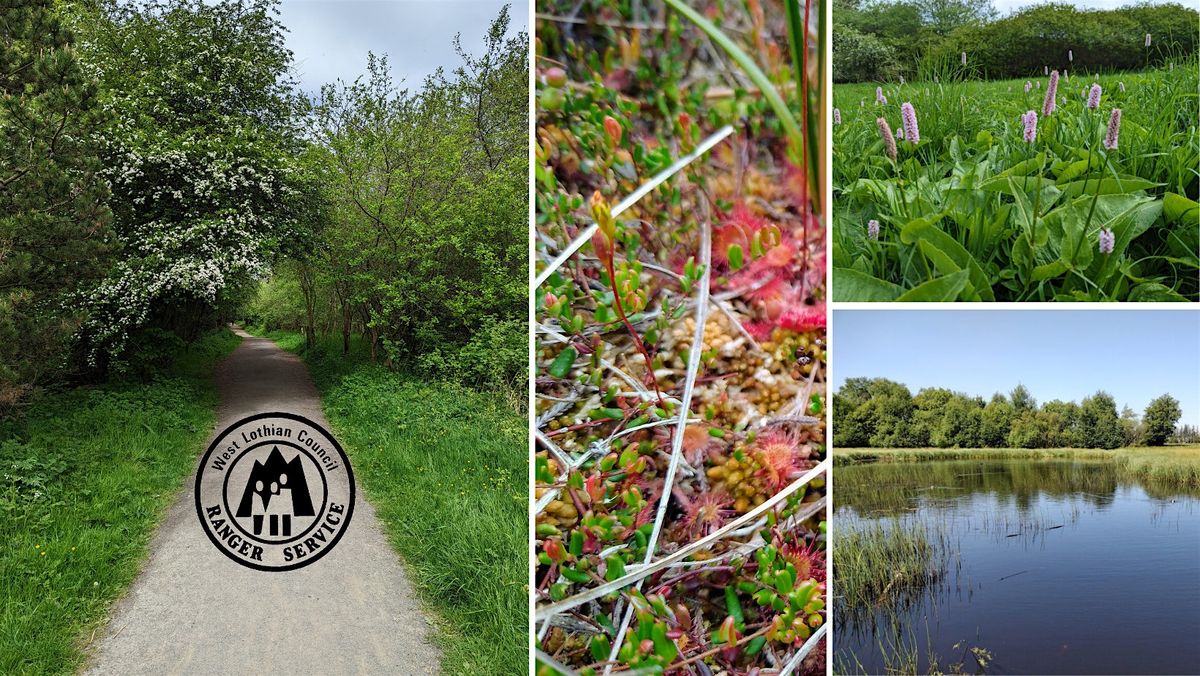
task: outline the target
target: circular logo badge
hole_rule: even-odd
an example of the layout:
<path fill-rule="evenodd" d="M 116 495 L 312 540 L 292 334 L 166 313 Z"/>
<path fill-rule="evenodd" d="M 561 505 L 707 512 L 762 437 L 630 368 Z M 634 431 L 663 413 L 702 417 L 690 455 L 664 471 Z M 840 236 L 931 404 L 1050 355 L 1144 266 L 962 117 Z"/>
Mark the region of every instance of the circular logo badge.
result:
<path fill-rule="evenodd" d="M 259 571 L 287 571 L 309 565 L 328 553 L 342 537 L 352 518 L 355 496 L 353 474 L 346 454 L 330 433 L 315 422 L 298 415 L 286 413 L 267 413 L 251 416 L 233 423 L 216 437 L 205 454 L 197 474 L 195 488 L 196 509 L 205 532 L 216 547 L 235 562 Z"/>

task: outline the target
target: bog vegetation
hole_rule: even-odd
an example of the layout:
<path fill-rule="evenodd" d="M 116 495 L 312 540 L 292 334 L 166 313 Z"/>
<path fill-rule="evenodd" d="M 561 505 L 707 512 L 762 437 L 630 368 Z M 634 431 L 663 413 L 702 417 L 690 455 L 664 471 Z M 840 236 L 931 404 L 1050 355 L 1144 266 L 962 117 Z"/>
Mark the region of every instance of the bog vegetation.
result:
<path fill-rule="evenodd" d="M 914 396 L 905 385 L 882 378 L 849 378 L 833 396 L 834 444 L 842 448 L 943 448 L 988 449 L 1009 448 L 1044 449 L 1079 448 L 1106 449 L 1138 445 L 1161 446 L 1169 442 L 1191 443 L 1194 430 L 1176 426 L 1182 414 L 1179 402 L 1167 393 L 1151 401 L 1141 416 L 1126 405 L 1119 413 L 1114 398 L 1102 390 L 1078 403 L 1055 400 L 1040 404 L 1024 386 L 1018 385 L 1009 394 L 995 393 L 990 400 L 941 388 L 923 388 Z"/>
<path fill-rule="evenodd" d="M 808 675 L 824 671 L 825 579 L 824 520 L 824 373 L 825 357 L 824 220 L 820 206 L 818 13 L 805 17 L 796 3 L 721 3 L 594 1 L 538 3 L 537 270 L 536 530 L 537 674 L 598 674 L 627 669 L 650 673 L 753 673 L 773 663 Z"/>

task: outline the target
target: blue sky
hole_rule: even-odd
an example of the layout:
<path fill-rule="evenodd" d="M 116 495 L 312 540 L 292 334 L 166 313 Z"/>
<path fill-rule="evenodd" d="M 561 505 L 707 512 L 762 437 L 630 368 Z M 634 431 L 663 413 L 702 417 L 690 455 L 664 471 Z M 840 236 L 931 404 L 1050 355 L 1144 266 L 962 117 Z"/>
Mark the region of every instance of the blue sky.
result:
<path fill-rule="evenodd" d="M 282 0 L 279 19 L 288 29 L 285 45 L 295 53 L 294 67 L 302 90 L 313 94 L 325 83 L 340 78 L 348 82 L 365 73 L 368 51 L 387 55 L 395 80 L 404 79 L 406 88 L 419 89 L 425 77 L 441 66 L 451 69 L 461 63 L 451 44 L 455 34 L 461 32 L 463 44 L 469 51 L 480 54 L 486 29 L 506 2 L 499 0 Z M 528 3 L 523 0 L 512 0 L 510 10 L 510 32 L 529 30 Z"/>
<path fill-rule="evenodd" d="M 1183 424 L 1200 424 L 1200 311 L 1194 310 L 902 310 L 834 311 L 831 349 L 835 390 L 849 377 L 884 377 L 906 384 L 914 393 L 922 387 L 939 386 L 987 398 L 997 391 L 1007 392 L 1020 382 L 1041 402 L 1057 399 L 1078 401 L 1101 389 L 1111 393 L 1119 408 L 1127 404 L 1141 414 L 1151 399 L 1168 392 L 1181 402 Z"/>

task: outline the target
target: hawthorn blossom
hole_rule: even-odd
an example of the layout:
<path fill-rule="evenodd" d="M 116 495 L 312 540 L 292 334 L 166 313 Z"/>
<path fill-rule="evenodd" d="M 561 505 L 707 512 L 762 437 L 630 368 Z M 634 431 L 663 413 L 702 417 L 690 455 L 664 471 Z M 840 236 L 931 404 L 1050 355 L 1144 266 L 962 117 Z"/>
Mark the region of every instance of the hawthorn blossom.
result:
<path fill-rule="evenodd" d="M 1103 227 L 1098 234 L 1098 247 L 1101 254 L 1109 255 L 1113 252 L 1115 244 L 1115 235 L 1112 230 Z"/>
<path fill-rule="evenodd" d="M 904 102 L 901 106 L 901 110 L 904 132 L 904 137 L 914 145 L 919 144 L 920 138 L 918 123 L 914 107 L 910 102 Z"/>
<path fill-rule="evenodd" d="M 1087 105 L 1088 109 L 1093 110 L 1098 109 L 1101 96 L 1101 87 L 1098 83 L 1094 83 L 1091 87 L 1087 97 Z"/>
<path fill-rule="evenodd" d="M 1048 117 L 1055 111 L 1059 74 L 1056 69 L 1050 73 L 1047 90 L 1044 99 L 1042 113 L 1043 117 Z"/>
<path fill-rule="evenodd" d="M 873 240 L 878 240 L 880 229 L 880 224 L 878 220 L 872 219 L 868 221 L 868 227 L 867 229 L 869 238 Z"/>
<path fill-rule="evenodd" d="M 1022 121 L 1024 126 L 1023 136 L 1024 140 L 1028 145 L 1032 143 L 1036 140 L 1037 124 L 1037 115 L 1036 111 L 1030 110 L 1025 113 L 1022 117 Z"/>
<path fill-rule="evenodd" d="M 877 104 L 882 105 L 887 105 L 887 100 L 882 91 L 882 87 L 877 87 L 876 92 L 876 100 Z"/>
<path fill-rule="evenodd" d="M 882 116 L 877 119 L 877 125 L 884 143 L 885 151 L 889 157 L 894 161 L 897 157 L 897 150 L 896 141 L 888 121 Z"/>
<path fill-rule="evenodd" d="M 1114 150 L 1118 148 L 1118 142 L 1122 112 L 1120 108 L 1114 108 L 1111 114 L 1103 144 L 1106 149 L 1110 150 Z"/>

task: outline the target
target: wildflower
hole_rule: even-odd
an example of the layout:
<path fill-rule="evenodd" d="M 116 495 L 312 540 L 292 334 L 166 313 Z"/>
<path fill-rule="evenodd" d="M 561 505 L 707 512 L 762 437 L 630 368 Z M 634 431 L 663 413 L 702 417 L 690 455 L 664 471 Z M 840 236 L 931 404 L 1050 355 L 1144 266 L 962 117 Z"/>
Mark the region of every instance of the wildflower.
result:
<path fill-rule="evenodd" d="M 1030 110 L 1023 116 L 1022 120 L 1024 124 L 1024 131 L 1023 135 L 1025 143 L 1032 143 L 1036 140 L 1037 122 L 1037 115 L 1036 111 Z"/>
<path fill-rule="evenodd" d="M 1072 50 L 1068 50 L 1069 63 L 1070 62 L 1074 63 L 1073 62 L 1073 52 Z"/>
<path fill-rule="evenodd" d="M 1048 117 L 1055 111 L 1056 105 L 1057 90 L 1059 78 L 1058 70 L 1055 70 L 1050 73 L 1047 90 L 1045 95 L 1042 112 L 1043 117 Z"/>
<path fill-rule="evenodd" d="M 1035 84 L 1035 88 L 1039 89 L 1040 91 L 1040 81 L 1037 81 Z"/>
<path fill-rule="evenodd" d="M 1118 108 L 1114 108 L 1111 114 L 1106 134 L 1103 143 L 1104 147 L 1109 150 L 1115 150 L 1118 146 L 1118 141 L 1122 111 Z"/>
<path fill-rule="evenodd" d="M 1108 255 L 1113 252 L 1115 244 L 1115 236 L 1112 230 L 1107 228 L 1102 228 L 1098 235 L 1098 242 L 1099 252 L 1103 254 Z"/>
<path fill-rule="evenodd" d="M 965 51 L 961 53 L 961 64 L 966 67 L 967 61 L 967 57 Z"/>
<path fill-rule="evenodd" d="M 868 221 L 868 236 L 873 240 L 877 240 L 879 236 L 880 230 L 880 224 L 878 220 L 872 219 Z"/>
<path fill-rule="evenodd" d="M 860 107 L 865 107 L 865 99 L 860 99 Z"/>
<path fill-rule="evenodd" d="M 884 142 L 885 151 L 889 157 L 894 161 L 897 157 L 897 151 L 896 142 L 889 124 L 884 116 L 877 118 L 877 125 Z"/>
<path fill-rule="evenodd" d="M 1024 86 L 1024 91 L 1025 93 L 1029 93 L 1033 87 L 1033 86 L 1032 82 L 1028 81 L 1027 81 Z"/>
<path fill-rule="evenodd" d="M 1064 79 L 1069 82 L 1069 74 L 1068 70 L 1064 69 L 1063 74 Z"/>
<path fill-rule="evenodd" d="M 876 100 L 877 104 L 882 105 L 887 105 L 887 100 L 882 91 L 882 87 L 877 87 L 876 92 Z"/>
<path fill-rule="evenodd" d="M 833 110 L 833 121 L 835 125 L 840 125 L 842 121 L 841 118 L 841 114 L 839 109 L 835 107 Z"/>
<path fill-rule="evenodd" d="M 1098 83 L 1094 83 L 1091 87 L 1087 99 L 1087 108 L 1093 110 L 1098 109 L 1101 96 L 1101 87 Z"/>
<path fill-rule="evenodd" d="M 1118 83 L 1119 87 L 1119 91 L 1122 93 L 1125 93 L 1126 89 L 1124 84 L 1122 80 Z"/>
<path fill-rule="evenodd" d="M 901 112 L 906 139 L 915 145 L 919 143 L 920 137 L 917 119 L 914 107 L 910 102 L 906 102 L 901 105 Z"/>
<path fill-rule="evenodd" d="M 900 85 L 904 85 L 905 83 L 905 79 L 903 75 L 900 75 L 899 78 Z"/>
<path fill-rule="evenodd" d="M 1049 73 L 1049 71 L 1048 66 L 1044 66 L 1044 75 L 1048 75 Z"/>
<path fill-rule="evenodd" d="M 1151 45 L 1151 35 L 1150 33 L 1146 33 L 1145 38 L 1145 42 L 1144 44 L 1145 48 L 1149 48 Z"/>

